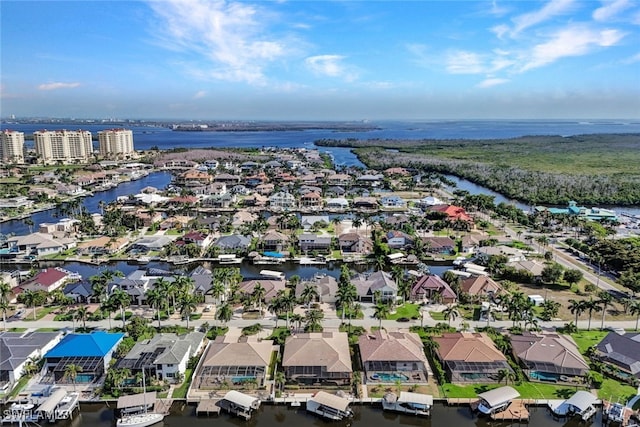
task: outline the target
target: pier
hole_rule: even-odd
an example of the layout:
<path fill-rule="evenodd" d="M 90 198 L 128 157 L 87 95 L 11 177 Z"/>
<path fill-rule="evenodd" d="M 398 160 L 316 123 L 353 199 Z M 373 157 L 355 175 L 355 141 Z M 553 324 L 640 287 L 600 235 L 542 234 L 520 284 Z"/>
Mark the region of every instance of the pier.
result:
<path fill-rule="evenodd" d="M 212 414 L 215 415 L 220 415 L 221 407 L 217 404 L 218 400 L 206 399 L 207 400 L 202 400 L 198 402 L 196 409 L 196 415 L 204 415 L 208 416 Z"/>

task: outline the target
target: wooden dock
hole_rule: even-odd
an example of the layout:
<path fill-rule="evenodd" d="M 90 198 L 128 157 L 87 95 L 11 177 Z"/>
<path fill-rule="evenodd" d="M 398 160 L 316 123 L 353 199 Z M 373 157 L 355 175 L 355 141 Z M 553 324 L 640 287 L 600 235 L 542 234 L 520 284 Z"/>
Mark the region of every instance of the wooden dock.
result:
<path fill-rule="evenodd" d="M 213 414 L 218 416 L 221 410 L 221 407 L 217 405 L 218 400 L 208 399 L 199 401 L 196 410 L 196 415 L 209 415 Z"/>
<path fill-rule="evenodd" d="M 525 401 L 521 400 L 515 400 L 503 411 L 491 414 L 490 418 L 493 420 L 506 421 L 528 421 L 530 415 L 528 410 L 525 405 Z"/>
<path fill-rule="evenodd" d="M 480 400 L 476 397 L 472 398 L 448 398 L 447 401 L 447 405 L 471 405 L 474 410 L 473 405 L 476 404 L 476 408 L 479 401 Z"/>

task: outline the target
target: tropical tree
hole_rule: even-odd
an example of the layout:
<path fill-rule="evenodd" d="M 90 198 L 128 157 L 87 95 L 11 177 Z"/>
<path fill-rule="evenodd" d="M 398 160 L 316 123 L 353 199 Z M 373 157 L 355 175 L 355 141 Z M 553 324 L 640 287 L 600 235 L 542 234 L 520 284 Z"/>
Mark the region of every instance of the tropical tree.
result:
<path fill-rule="evenodd" d="M 282 307 L 282 309 L 286 314 L 286 325 L 288 329 L 289 327 L 290 317 L 290 313 L 292 313 L 296 305 L 297 300 L 292 290 L 287 291 L 289 292 L 284 292 L 280 299 L 280 303 Z"/>
<path fill-rule="evenodd" d="M 322 327 L 321 322 L 324 317 L 323 311 L 315 309 L 307 311 L 306 315 L 305 315 L 304 319 L 306 326 L 306 330 L 312 332 L 317 331 L 321 331 Z"/>
<path fill-rule="evenodd" d="M 187 294 L 182 294 L 178 302 L 178 304 L 181 316 L 186 319 L 187 324 L 186 325 L 188 330 L 189 326 L 189 321 L 192 313 L 197 310 L 197 305 L 195 295 L 187 293 Z"/>
<path fill-rule="evenodd" d="M 166 299 L 159 288 L 151 288 L 146 293 L 146 299 L 149 306 L 155 309 L 158 323 L 158 328 L 161 328 L 161 310 L 165 307 Z"/>
<path fill-rule="evenodd" d="M 6 332 L 6 315 L 9 308 L 9 304 L 7 301 L 0 299 L 0 311 L 2 312 L 3 328 Z"/>
<path fill-rule="evenodd" d="M 76 311 L 74 316 L 76 320 L 81 321 L 83 325 L 83 328 L 86 332 L 86 322 L 88 315 L 88 307 L 85 305 L 81 305 L 83 306 L 78 307 Z"/>
<path fill-rule="evenodd" d="M 381 324 L 382 320 L 387 318 L 386 317 L 390 314 L 390 311 L 388 305 L 381 303 L 377 303 L 374 308 L 374 312 L 373 317 L 379 320 L 379 327 L 381 330 Z"/>
<path fill-rule="evenodd" d="M 262 305 L 266 292 L 265 288 L 259 283 L 257 283 L 254 288 L 251 294 L 251 300 L 258 308 L 261 314 L 262 314 Z"/>
<path fill-rule="evenodd" d="M 233 310 L 230 304 L 228 303 L 224 303 L 223 305 L 217 308 L 216 315 L 216 319 L 226 325 L 231 319 L 233 315 Z"/>
<path fill-rule="evenodd" d="M 339 287 L 336 293 L 336 302 L 338 306 L 342 309 L 342 322 L 344 322 L 346 309 L 351 307 L 353 303 L 357 298 L 357 289 L 353 284 L 349 283 Z"/>
<path fill-rule="evenodd" d="M 638 331 L 639 322 L 640 318 L 640 300 L 636 300 L 630 305 L 629 310 L 630 314 L 635 315 L 636 315 L 636 321 L 635 330 Z"/>
<path fill-rule="evenodd" d="M 451 321 L 457 319 L 460 315 L 459 311 L 457 310 L 456 306 L 452 305 L 450 305 L 442 312 L 445 319 L 447 319 L 449 326 L 451 325 Z"/>
<path fill-rule="evenodd" d="M 11 286 L 7 283 L 0 279 L 0 301 L 4 301 L 8 303 L 10 302 L 10 298 L 12 291 L 12 290 Z"/>
<path fill-rule="evenodd" d="M 561 305 L 559 302 L 546 299 L 542 304 L 542 309 L 541 318 L 546 321 L 550 321 L 553 318 L 557 316 Z"/>
<path fill-rule="evenodd" d="M 110 305 L 116 309 L 119 309 L 120 311 L 122 322 L 122 327 L 124 331 L 126 324 L 126 314 L 125 309 L 131 305 L 130 297 L 128 293 L 120 288 L 115 288 L 109 297 Z"/>
<path fill-rule="evenodd" d="M 274 376 L 274 381 L 280 392 L 282 392 L 286 379 L 285 374 L 281 371 L 277 371 Z"/>
<path fill-rule="evenodd" d="M 82 372 L 83 370 L 81 366 L 73 364 L 70 364 L 65 367 L 64 373 L 64 377 L 65 377 L 74 384 L 74 392 L 76 388 L 76 381 L 78 374 Z"/>
<path fill-rule="evenodd" d="M 575 314 L 575 322 L 576 328 L 578 323 L 578 319 L 581 314 L 586 311 L 586 307 L 585 302 L 584 300 L 578 300 L 570 299 L 568 308 L 572 314 Z"/>
<path fill-rule="evenodd" d="M 105 269 L 98 274 L 89 277 L 89 283 L 91 284 L 93 295 L 97 302 L 101 302 L 107 298 L 107 286 L 114 278 L 119 277 L 123 277 L 125 274 L 118 270 Z"/>
<path fill-rule="evenodd" d="M 583 274 L 582 271 L 575 269 L 570 269 L 565 271 L 563 275 L 563 279 L 572 286 L 577 283 L 583 278 Z"/>
<path fill-rule="evenodd" d="M 613 302 L 613 297 L 609 292 L 605 291 L 598 292 L 598 302 L 601 306 L 602 312 L 601 330 L 604 329 L 604 325 L 607 309 L 608 307 L 612 306 Z"/>
<path fill-rule="evenodd" d="M 315 286 L 311 284 L 307 284 L 302 291 L 300 297 L 303 303 L 307 304 L 307 308 L 309 308 L 312 301 L 313 301 L 320 296 L 319 295 L 316 286 Z"/>
<path fill-rule="evenodd" d="M 589 300 L 584 301 L 585 308 L 585 312 L 586 310 L 588 314 L 588 330 L 590 330 L 590 326 L 593 313 L 596 312 L 596 313 L 602 310 L 602 309 L 599 304 L 601 303 L 597 300 L 593 300 L 593 298 L 589 298 Z"/>

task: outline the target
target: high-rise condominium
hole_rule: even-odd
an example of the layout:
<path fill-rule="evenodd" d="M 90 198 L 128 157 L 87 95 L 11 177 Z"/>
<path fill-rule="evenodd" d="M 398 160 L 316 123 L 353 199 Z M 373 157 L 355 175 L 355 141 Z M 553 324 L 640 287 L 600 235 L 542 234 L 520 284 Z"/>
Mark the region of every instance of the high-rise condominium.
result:
<path fill-rule="evenodd" d="M 10 130 L 4 130 L 1 132 L 0 143 L 0 159 L 2 163 L 9 163 L 20 164 L 24 163 L 24 133 Z"/>
<path fill-rule="evenodd" d="M 133 138 L 133 134 L 131 130 L 121 129 L 110 129 L 108 130 L 100 131 L 98 134 L 100 155 L 104 157 L 122 157 L 124 158 L 129 157 L 134 153 Z"/>
<path fill-rule="evenodd" d="M 79 130 L 75 131 L 61 130 L 51 131 L 44 130 L 34 132 L 34 137 L 36 152 L 39 162 L 47 164 L 85 163 L 89 162 L 93 154 L 92 136 L 90 131 Z"/>

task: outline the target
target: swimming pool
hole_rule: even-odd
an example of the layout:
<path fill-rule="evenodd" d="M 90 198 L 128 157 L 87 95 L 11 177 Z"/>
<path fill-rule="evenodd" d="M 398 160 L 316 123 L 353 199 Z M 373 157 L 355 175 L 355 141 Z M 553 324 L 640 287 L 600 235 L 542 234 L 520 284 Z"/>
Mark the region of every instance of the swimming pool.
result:
<path fill-rule="evenodd" d="M 370 378 L 373 380 L 384 382 L 406 381 L 410 378 L 409 377 L 403 374 L 397 373 L 373 373 Z"/>
<path fill-rule="evenodd" d="M 267 251 L 262 253 L 264 254 L 263 255 L 268 257 L 277 258 L 284 258 L 285 255 L 281 253 L 277 252 Z"/>

